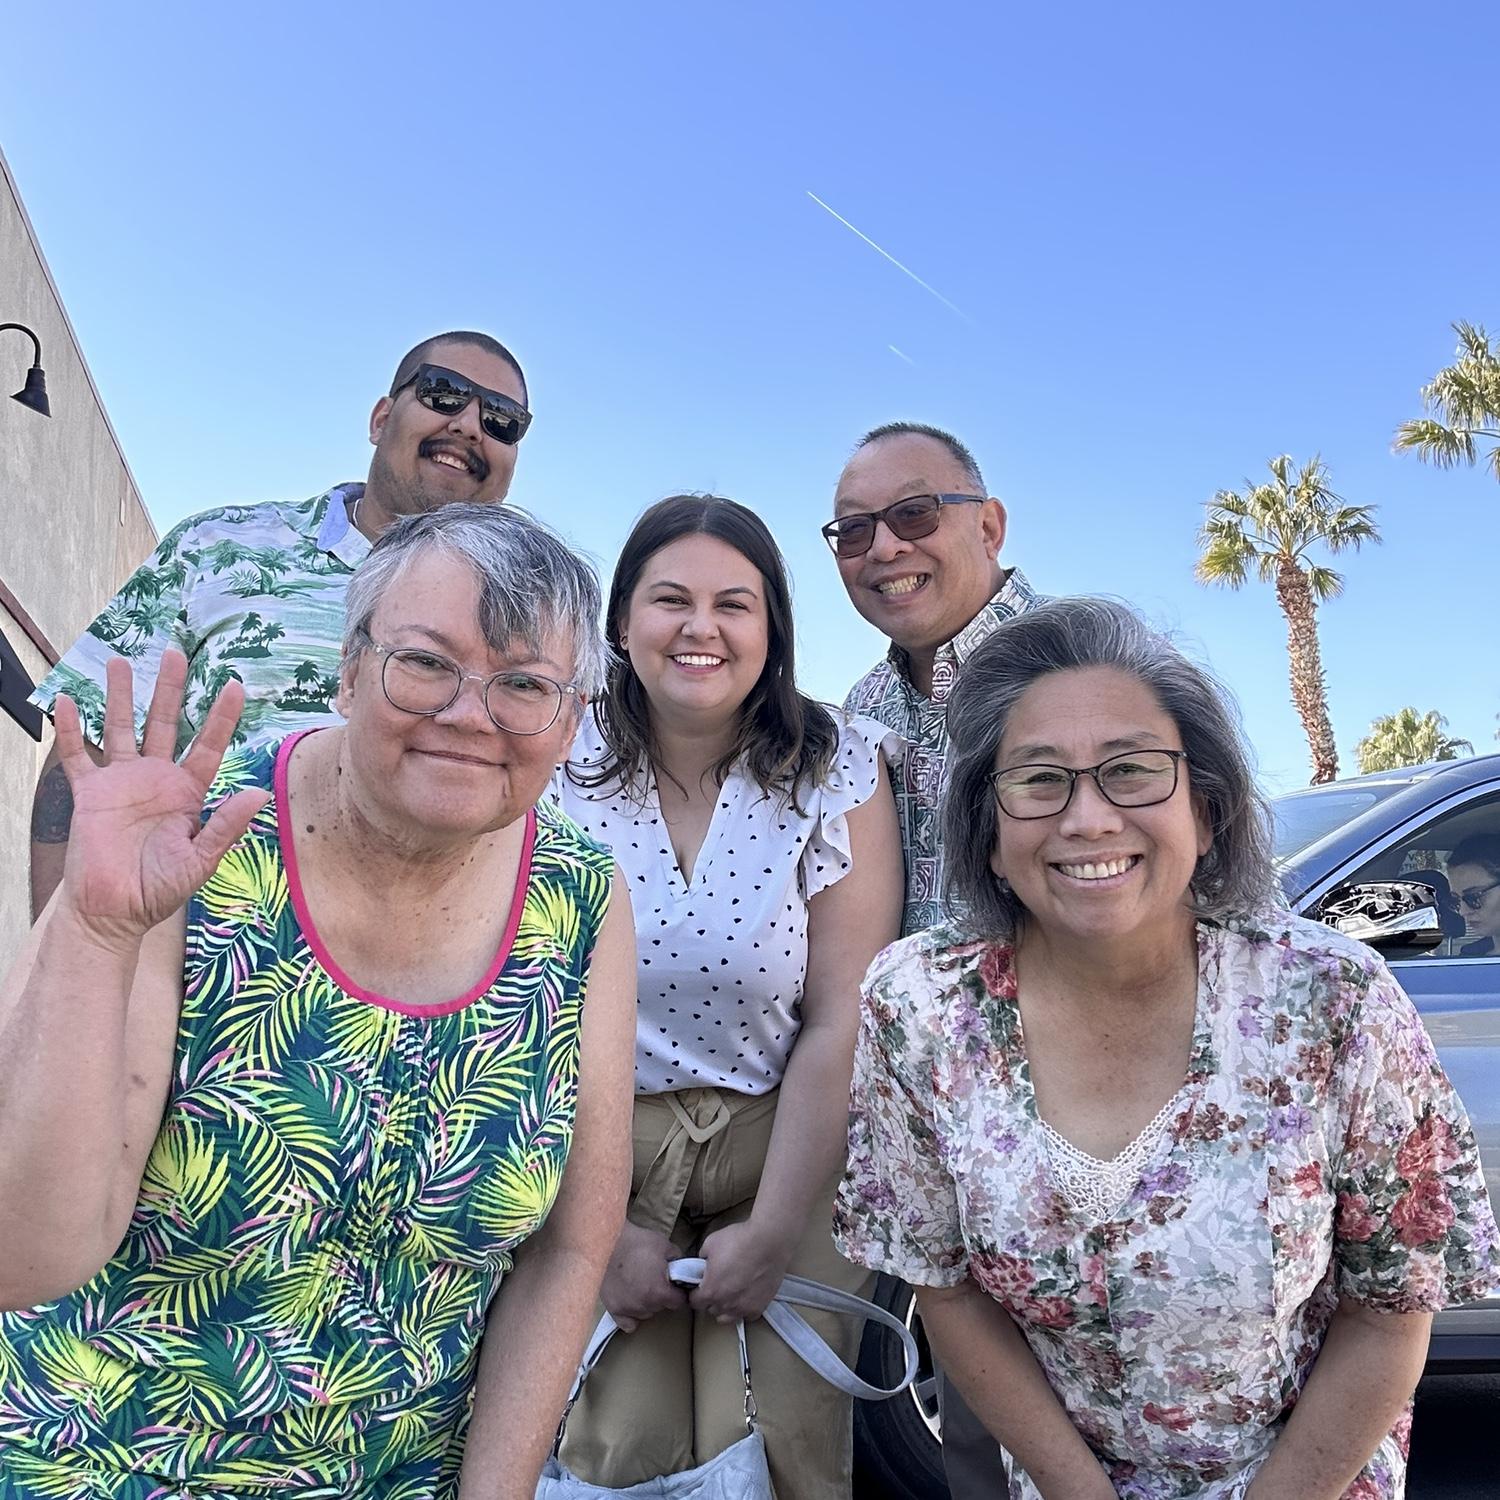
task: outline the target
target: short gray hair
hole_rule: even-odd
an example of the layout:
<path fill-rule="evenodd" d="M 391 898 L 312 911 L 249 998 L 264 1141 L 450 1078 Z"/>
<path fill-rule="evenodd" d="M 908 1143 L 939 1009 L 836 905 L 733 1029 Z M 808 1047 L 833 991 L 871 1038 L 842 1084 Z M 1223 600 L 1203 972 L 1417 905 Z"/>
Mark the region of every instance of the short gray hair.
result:
<path fill-rule="evenodd" d="M 1254 780 L 1237 712 L 1226 689 L 1126 606 L 1100 597 L 1057 598 L 1003 623 L 967 660 L 948 703 L 949 778 L 942 809 L 945 905 L 979 937 L 1014 939 L 1023 924 L 1026 908 L 990 868 L 1001 816 L 989 777 L 1010 717 L 1023 693 L 1037 680 L 1054 672 L 1106 667 L 1127 674 L 1150 690 L 1177 728 L 1188 759 L 1191 791 L 1201 803 L 1213 842 L 1194 870 L 1191 892 L 1195 914 L 1218 919 L 1262 910 L 1273 895 L 1269 809 Z"/>
<path fill-rule="evenodd" d="M 855 443 L 854 454 L 858 453 L 869 445 L 892 438 L 911 436 L 927 438 L 944 448 L 978 495 L 988 494 L 981 471 L 971 450 L 952 433 L 935 425 L 913 421 L 892 421 L 869 430 Z"/>
<path fill-rule="evenodd" d="M 398 519 L 382 534 L 348 583 L 342 653 L 347 661 L 364 648 L 372 618 L 387 589 L 423 552 L 438 551 L 467 563 L 479 585 L 479 625 L 490 647 L 507 652 L 519 642 L 535 655 L 543 654 L 548 636 L 559 635 L 573 648 L 573 681 L 584 696 L 596 699 L 604 684 L 609 654 L 600 625 L 601 591 L 597 573 L 551 530 L 514 506 L 494 503 L 455 503 Z"/>

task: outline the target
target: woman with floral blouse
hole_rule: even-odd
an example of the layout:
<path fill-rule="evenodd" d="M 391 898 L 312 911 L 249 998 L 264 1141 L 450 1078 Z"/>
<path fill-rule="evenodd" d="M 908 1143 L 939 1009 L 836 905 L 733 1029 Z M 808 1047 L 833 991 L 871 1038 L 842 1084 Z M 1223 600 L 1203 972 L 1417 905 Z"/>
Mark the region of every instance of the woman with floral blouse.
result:
<path fill-rule="evenodd" d="M 911 1281 L 937 1357 L 1011 1457 L 1010 1499 L 1390 1500 L 1403 1494 L 1413 1389 L 1423 1366 L 1432 1312 L 1496 1287 L 1497 1235 L 1469 1123 L 1411 1003 L 1375 952 L 1277 905 L 1265 821 L 1236 726 L 1215 683 L 1119 604 L 1077 598 L 1057 601 L 1007 623 L 972 657 L 950 702 L 951 776 L 944 817 L 947 903 L 958 918 L 889 947 L 868 973 L 854 1083 L 849 1169 L 836 1210 L 839 1245 L 852 1260 Z"/>

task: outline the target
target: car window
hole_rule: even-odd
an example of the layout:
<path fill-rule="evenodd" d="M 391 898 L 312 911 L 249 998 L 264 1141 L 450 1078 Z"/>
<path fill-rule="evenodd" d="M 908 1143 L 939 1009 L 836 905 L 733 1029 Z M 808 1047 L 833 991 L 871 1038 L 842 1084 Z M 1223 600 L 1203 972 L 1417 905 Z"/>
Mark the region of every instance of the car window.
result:
<path fill-rule="evenodd" d="M 1438 892 L 1451 934 L 1425 956 L 1435 959 L 1489 957 L 1500 959 L 1500 796 L 1491 795 L 1450 810 L 1370 859 L 1348 878 L 1353 882 L 1387 880 L 1407 877 L 1427 880 Z"/>
<path fill-rule="evenodd" d="M 1365 787 L 1333 787 L 1290 793 L 1272 800 L 1274 855 L 1278 861 L 1286 861 L 1385 798 L 1404 789 L 1410 783 L 1391 782 Z"/>

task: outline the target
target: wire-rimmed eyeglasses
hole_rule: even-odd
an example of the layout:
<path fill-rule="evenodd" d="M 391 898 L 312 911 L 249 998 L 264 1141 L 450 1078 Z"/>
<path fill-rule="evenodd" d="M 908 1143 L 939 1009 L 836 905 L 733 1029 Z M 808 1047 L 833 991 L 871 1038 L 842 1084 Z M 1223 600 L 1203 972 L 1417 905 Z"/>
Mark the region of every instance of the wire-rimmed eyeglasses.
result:
<path fill-rule="evenodd" d="M 1107 801 L 1118 807 L 1144 807 L 1168 801 L 1178 788 L 1179 766 L 1189 758 L 1183 750 L 1149 749 L 1121 753 L 1085 769 L 1042 763 L 1031 763 L 1002 768 L 987 777 L 994 787 L 1001 810 L 1013 819 L 1026 820 L 1054 816 L 1065 810 L 1070 803 L 1079 777 L 1089 776 Z"/>
<path fill-rule="evenodd" d="M 478 681 L 487 715 L 499 730 L 526 737 L 543 733 L 557 721 L 565 694 L 581 700 L 581 692 L 575 683 L 562 683 L 539 673 L 507 670 L 488 675 L 466 672 L 449 658 L 424 648 L 395 647 L 374 640 L 367 632 L 360 632 L 372 651 L 382 659 L 381 684 L 386 699 L 398 710 L 415 715 L 436 716 L 455 703 L 466 681 Z"/>

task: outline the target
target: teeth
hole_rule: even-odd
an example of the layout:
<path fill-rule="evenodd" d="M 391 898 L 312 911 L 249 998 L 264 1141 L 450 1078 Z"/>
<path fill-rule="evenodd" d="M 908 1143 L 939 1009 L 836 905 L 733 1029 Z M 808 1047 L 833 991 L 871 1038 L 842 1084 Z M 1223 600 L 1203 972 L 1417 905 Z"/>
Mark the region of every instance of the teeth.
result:
<path fill-rule="evenodd" d="M 918 588 L 925 579 L 925 575 L 910 575 L 905 577 L 884 582 L 877 586 L 878 591 L 886 595 L 903 595 L 911 592 Z"/>
<path fill-rule="evenodd" d="M 454 455 L 448 453 L 440 452 L 432 455 L 433 461 L 468 472 L 468 465 Z"/>
<path fill-rule="evenodd" d="M 676 662 L 685 666 L 702 667 L 710 667 L 722 664 L 723 659 L 713 655 L 689 655 L 681 654 L 671 658 Z"/>
<path fill-rule="evenodd" d="M 1082 880 L 1100 880 L 1125 873 L 1136 861 L 1132 858 L 1099 863 L 1091 862 L 1080 864 L 1060 864 L 1056 867 L 1071 878 Z"/>

